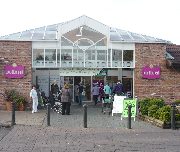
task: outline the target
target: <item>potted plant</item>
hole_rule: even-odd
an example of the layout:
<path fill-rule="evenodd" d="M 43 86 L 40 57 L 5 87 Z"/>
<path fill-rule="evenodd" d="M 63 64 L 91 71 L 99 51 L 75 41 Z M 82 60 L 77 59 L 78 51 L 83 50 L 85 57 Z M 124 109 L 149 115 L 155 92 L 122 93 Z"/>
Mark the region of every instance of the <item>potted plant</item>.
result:
<path fill-rule="evenodd" d="M 16 104 L 17 106 L 19 111 L 24 111 L 25 110 L 25 106 L 26 100 L 24 96 L 20 95 L 19 94 L 16 100 Z"/>
<path fill-rule="evenodd" d="M 17 93 L 15 89 L 11 89 L 9 90 L 5 90 L 6 105 L 6 109 L 9 111 L 12 111 L 12 102 L 16 102 L 17 94 Z"/>

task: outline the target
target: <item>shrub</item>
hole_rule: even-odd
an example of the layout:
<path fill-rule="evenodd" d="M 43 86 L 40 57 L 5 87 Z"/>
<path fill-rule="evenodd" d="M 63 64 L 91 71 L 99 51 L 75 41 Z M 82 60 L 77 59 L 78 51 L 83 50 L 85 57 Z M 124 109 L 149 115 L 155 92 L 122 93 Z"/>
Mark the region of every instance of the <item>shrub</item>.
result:
<path fill-rule="evenodd" d="M 170 111 L 171 113 L 171 107 L 169 106 L 163 106 L 162 108 L 158 109 L 157 114 L 156 112 L 156 116 L 159 115 L 159 120 L 166 122 L 170 122 L 171 116 Z"/>
<path fill-rule="evenodd" d="M 148 115 L 148 109 L 150 105 L 150 98 L 145 98 L 147 99 L 140 100 L 139 103 L 140 107 L 140 111 L 142 115 Z"/>
<path fill-rule="evenodd" d="M 162 99 L 152 98 L 150 101 L 150 105 L 156 105 L 160 108 L 164 106 L 165 104 L 164 100 Z"/>
<path fill-rule="evenodd" d="M 175 119 L 176 121 L 180 121 L 180 114 L 175 114 Z"/>
<path fill-rule="evenodd" d="M 155 117 L 155 115 L 157 111 L 159 108 L 157 105 L 153 105 L 149 107 L 148 110 L 148 116 L 153 117 Z"/>
<path fill-rule="evenodd" d="M 148 115 L 148 108 L 152 106 L 153 105 L 157 105 L 159 109 L 160 108 L 163 107 L 165 104 L 163 99 L 150 98 L 146 98 L 144 99 L 139 101 L 140 109 L 141 114 L 144 115 Z"/>

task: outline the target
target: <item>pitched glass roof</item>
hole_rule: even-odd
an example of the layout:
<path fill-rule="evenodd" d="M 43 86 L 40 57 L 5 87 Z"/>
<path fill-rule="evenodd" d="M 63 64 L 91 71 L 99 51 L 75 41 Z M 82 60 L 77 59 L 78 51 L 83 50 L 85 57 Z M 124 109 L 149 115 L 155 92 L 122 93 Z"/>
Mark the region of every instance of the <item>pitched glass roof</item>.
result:
<path fill-rule="evenodd" d="M 0 37 L 0 40 L 6 40 L 25 41 L 57 41 L 58 39 L 58 35 L 60 28 L 62 24 L 66 24 L 67 22 L 63 23 L 62 23 L 51 25 L 46 26 L 38 28 L 28 30 L 20 32 L 7 35 L 3 36 Z M 170 43 L 172 42 L 168 41 L 156 38 L 149 36 L 139 34 L 123 30 L 115 28 L 109 27 L 110 39 L 111 41 L 122 42 L 128 42 L 147 43 Z M 87 16 L 86 18 L 88 18 Z M 72 21 L 73 23 L 73 20 Z"/>

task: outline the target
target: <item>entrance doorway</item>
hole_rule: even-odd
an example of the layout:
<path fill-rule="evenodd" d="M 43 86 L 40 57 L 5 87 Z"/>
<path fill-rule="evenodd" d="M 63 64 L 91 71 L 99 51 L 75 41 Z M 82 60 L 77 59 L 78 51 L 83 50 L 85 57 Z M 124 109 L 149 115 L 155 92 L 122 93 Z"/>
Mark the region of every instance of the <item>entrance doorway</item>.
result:
<path fill-rule="evenodd" d="M 75 76 L 74 79 L 74 86 L 77 85 L 79 85 L 80 81 L 84 87 L 83 101 L 91 101 L 91 76 Z"/>

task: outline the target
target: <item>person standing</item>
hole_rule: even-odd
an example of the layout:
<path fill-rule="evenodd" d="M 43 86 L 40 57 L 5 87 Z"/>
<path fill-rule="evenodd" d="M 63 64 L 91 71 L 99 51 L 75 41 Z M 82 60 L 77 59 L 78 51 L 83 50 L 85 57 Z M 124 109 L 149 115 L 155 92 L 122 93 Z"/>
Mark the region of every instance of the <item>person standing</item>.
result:
<path fill-rule="evenodd" d="M 105 84 L 104 89 L 105 97 L 108 97 L 108 99 L 111 93 L 111 89 L 108 83 L 106 83 L 106 86 Z"/>
<path fill-rule="evenodd" d="M 110 103 L 109 99 L 110 101 L 111 89 L 110 87 L 107 82 L 106 85 L 104 87 L 104 91 L 105 95 L 104 102 L 103 106 L 106 107 L 107 104 L 110 106 L 108 103 Z M 107 99 L 108 101 L 109 102 L 106 101 Z"/>
<path fill-rule="evenodd" d="M 104 101 L 104 87 L 102 83 L 100 83 L 99 90 L 99 100 L 101 103 L 103 99 Z"/>
<path fill-rule="evenodd" d="M 82 84 L 83 83 L 79 83 L 79 104 L 81 107 L 82 103 L 82 96 L 83 98 L 82 94 L 84 90 L 84 88 Z"/>
<path fill-rule="evenodd" d="M 75 95 L 75 99 L 76 103 L 79 103 L 79 85 L 76 84 L 75 87 L 75 92 L 74 90 Z"/>
<path fill-rule="evenodd" d="M 52 94 L 58 95 L 57 94 L 59 91 L 59 86 L 57 84 L 56 80 L 54 80 L 52 85 L 51 86 L 51 90 Z"/>
<path fill-rule="evenodd" d="M 93 86 L 92 91 L 93 99 L 96 106 L 98 100 L 99 92 L 99 90 L 98 83 L 97 83 Z"/>
<path fill-rule="evenodd" d="M 71 99 L 70 91 L 68 83 L 67 85 L 66 83 L 62 89 L 61 104 L 62 102 L 62 115 L 66 115 L 64 114 L 69 115 L 70 115 L 70 111 Z"/>
<path fill-rule="evenodd" d="M 30 97 L 31 97 L 33 102 L 32 107 L 32 113 L 37 112 L 38 100 L 38 98 L 36 88 L 34 85 L 32 89 L 30 92 Z"/>
<path fill-rule="evenodd" d="M 118 95 L 118 96 L 123 94 L 124 92 L 123 85 L 120 80 L 119 80 L 113 89 L 113 93 Z"/>

